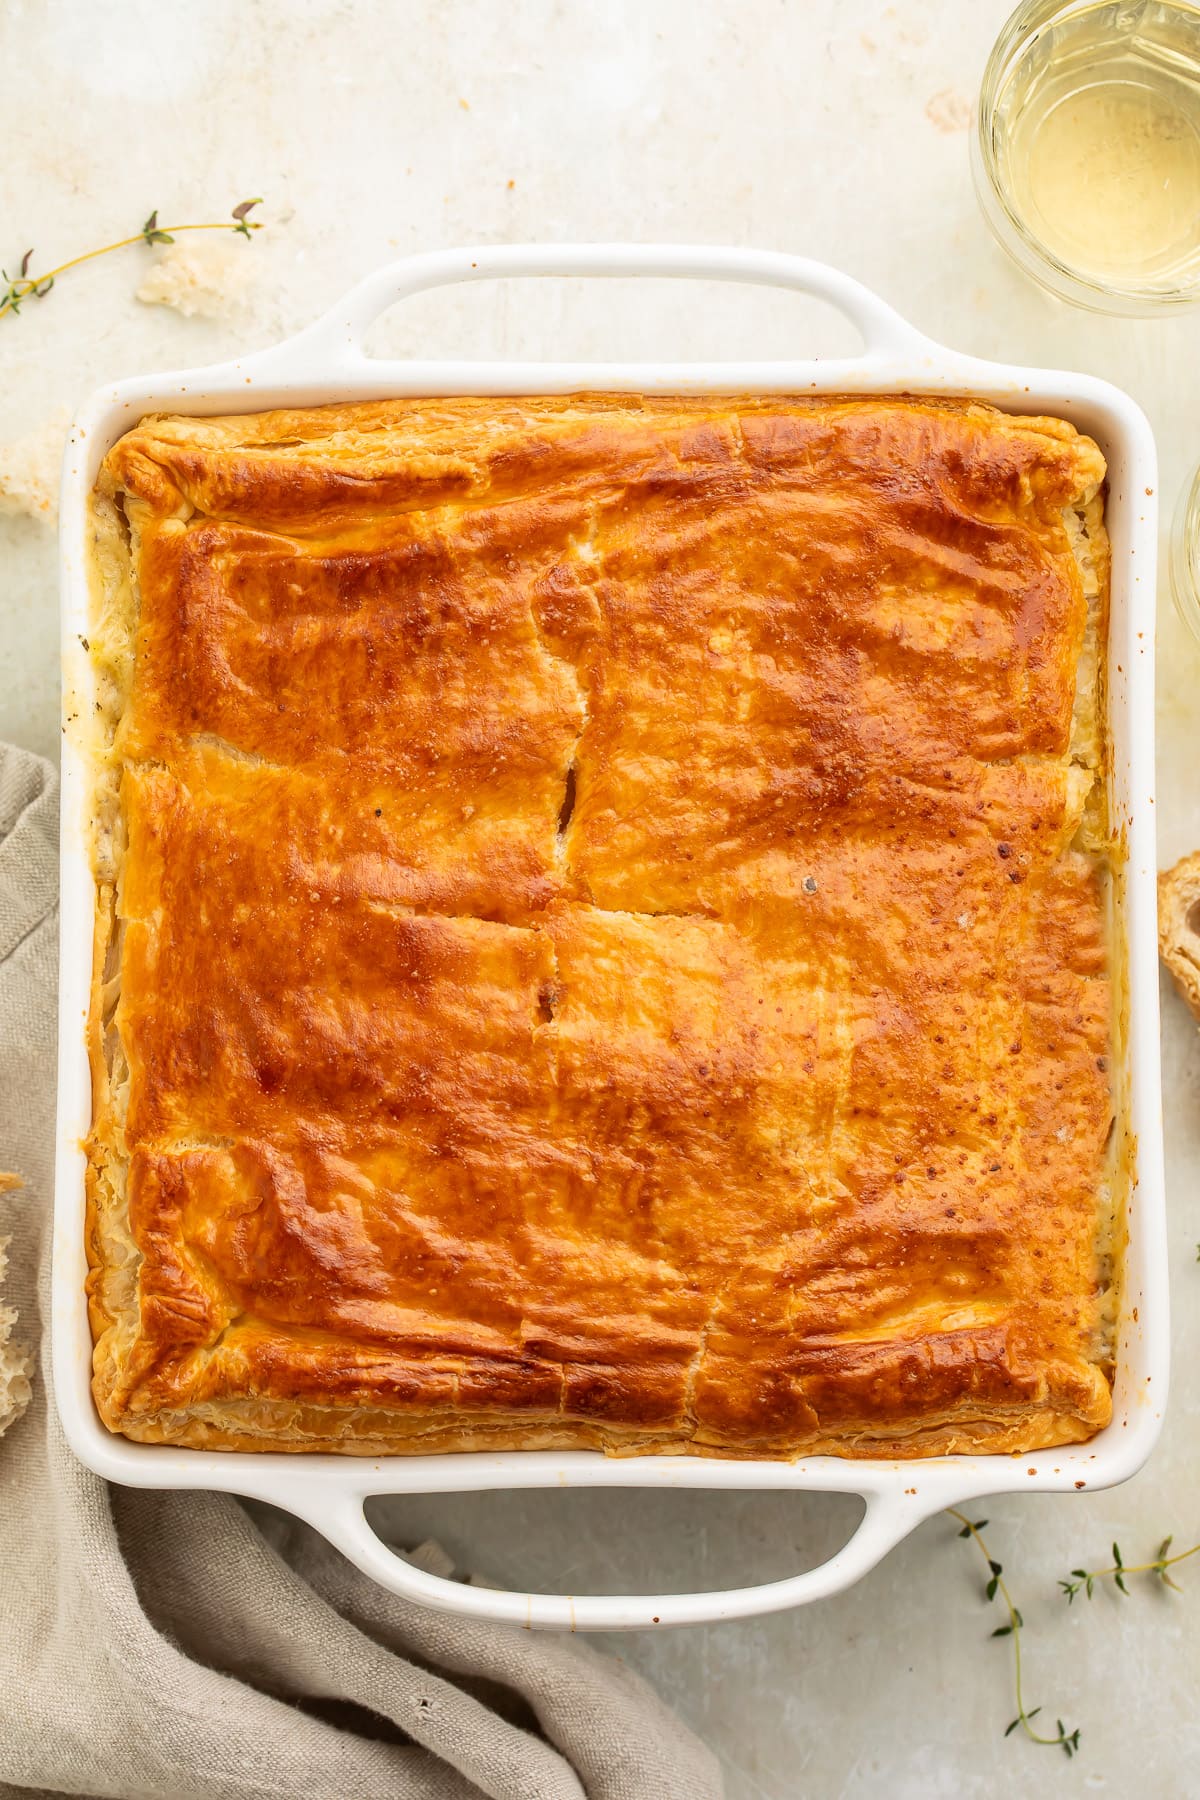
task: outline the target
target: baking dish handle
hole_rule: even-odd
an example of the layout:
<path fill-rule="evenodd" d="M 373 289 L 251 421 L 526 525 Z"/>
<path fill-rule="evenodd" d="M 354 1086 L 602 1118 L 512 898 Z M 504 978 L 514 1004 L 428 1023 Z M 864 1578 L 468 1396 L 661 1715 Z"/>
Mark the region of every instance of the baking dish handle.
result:
<path fill-rule="evenodd" d="M 411 256 L 374 272 L 346 294 L 332 309 L 295 337 L 253 358 L 259 377 L 305 380 L 311 375 L 314 353 L 338 371 L 348 372 L 380 367 L 363 348 L 367 330 L 392 304 L 417 293 L 466 282 L 515 277 L 647 277 L 725 281 L 783 288 L 817 298 L 844 314 L 862 334 L 867 361 L 932 352 L 933 345 L 868 288 L 830 265 L 787 253 L 734 246 L 609 244 L 542 244 L 470 246 Z"/>
<path fill-rule="evenodd" d="M 595 1632 L 702 1624 L 786 1610 L 833 1595 L 858 1581 L 925 1519 L 945 1505 L 944 1499 L 901 1500 L 893 1493 L 867 1494 L 864 1514 L 851 1538 L 826 1562 L 794 1576 L 750 1587 L 700 1593 L 674 1593 L 644 1596 L 610 1595 L 585 1596 L 510 1592 L 441 1577 L 423 1569 L 390 1548 L 367 1523 L 362 1496 L 324 1495 L 320 1504 L 288 1500 L 289 1509 L 300 1514 L 370 1578 L 402 1598 L 457 1615 L 532 1628 Z"/>

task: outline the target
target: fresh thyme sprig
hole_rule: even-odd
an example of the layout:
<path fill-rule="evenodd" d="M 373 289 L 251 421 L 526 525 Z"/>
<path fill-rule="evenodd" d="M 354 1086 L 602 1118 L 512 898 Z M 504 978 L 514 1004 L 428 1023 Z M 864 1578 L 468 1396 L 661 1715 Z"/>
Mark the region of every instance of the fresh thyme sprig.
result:
<path fill-rule="evenodd" d="M 1079 1750 L 1080 1732 L 1078 1728 L 1068 1732 L 1061 1719 L 1056 1720 L 1057 1730 L 1053 1736 L 1039 1732 L 1032 1723 L 1041 1711 L 1041 1707 L 1026 1709 L 1023 1697 L 1023 1678 L 1021 1648 L 1021 1633 L 1024 1621 L 1004 1580 L 1002 1565 L 992 1557 L 981 1534 L 988 1520 L 973 1521 L 953 1506 L 946 1511 L 960 1523 L 959 1537 L 974 1540 L 987 1565 L 990 1575 L 984 1590 L 987 1602 L 993 1602 L 999 1594 L 1007 1611 L 1008 1622 L 996 1628 L 991 1635 L 995 1638 L 1011 1637 L 1014 1662 L 1014 1682 L 1017 1714 L 1004 1731 L 1006 1737 L 1020 1727 L 1029 1741 L 1037 1744 L 1060 1747 L 1069 1759 Z"/>
<path fill-rule="evenodd" d="M 1178 1592 L 1182 1591 L 1169 1572 L 1172 1567 L 1200 1552 L 1200 1543 L 1172 1556 L 1169 1551 L 1174 1538 L 1170 1535 L 1163 1540 L 1154 1559 L 1138 1565 L 1126 1565 L 1117 1542 L 1112 1545 L 1113 1564 L 1109 1567 L 1090 1570 L 1081 1568 L 1072 1570 L 1069 1578 L 1060 1579 L 1059 1584 L 1069 1604 L 1082 1589 L 1090 1600 L 1096 1585 L 1110 1579 L 1120 1592 L 1128 1596 L 1127 1577 L 1145 1575 L 1156 1577 L 1166 1586 Z"/>
<path fill-rule="evenodd" d="M 190 223 L 159 227 L 156 209 L 151 213 L 138 233 L 84 253 L 38 275 L 28 273 L 34 250 L 27 250 L 22 257 L 17 275 L 11 278 L 6 269 L 0 269 L 0 277 L 6 285 L 0 292 L 0 317 L 19 314 L 22 303 L 32 298 L 41 299 L 49 295 L 58 276 L 83 263 L 140 242 L 150 245 L 174 243 L 177 233 L 200 231 L 231 231 L 249 238 L 252 232 L 263 228 L 262 222 L 248 219 L 249 211 L 262 203 L 260 197 L 243 201 L 233 208 L 230 216 L 234 223 L 222 222 Z"/>

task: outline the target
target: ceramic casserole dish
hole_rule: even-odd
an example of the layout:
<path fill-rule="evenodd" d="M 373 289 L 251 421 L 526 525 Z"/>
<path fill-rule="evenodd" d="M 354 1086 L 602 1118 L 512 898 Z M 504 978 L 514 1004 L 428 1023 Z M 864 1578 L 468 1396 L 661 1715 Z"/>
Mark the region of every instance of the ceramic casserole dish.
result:
<path fill-rule="evenodd" d="M 61 548 L 64 691 L 60 1048 L 52 1338 L 56 1398 L 69 1443 L 82 1462 L 106 1479 L 131 1486 L 226 1491 L 270 1502 L 308 1521 L 367 1573 L 393 1591 L 448 1611 L 533 1626 L 598 1630 L 688 1624 L 779 1610 L 831 1595 L 861 1577 L 920 1522 L 944 1507 L 998 1492 L 1082 1492 L 1123 1482 L 1144 1464 L 1159 1430 L 1167 1383 L 1167 1299 L 1159 1078 L 1154 805 L 1153 672 L 1157 479 L 1153 438 L 1141 410 L 1121 391 L 1091 376 L 1010 367 L 958 355 L 929 341 L 856 281 L 824 265 L 777 253 L 732 248 L 562 245 L 469 248 L 414 257 L 373 274 L 313 326 L 281 346 L 214 367 L 120 382 L 95 394 L 75 420 L 64 465 Z M 92 1114 L 85 1030 L 91 979 L 94 887 L 89 850 L 90 768 L 76 722 L 92 712 L 91 673 L 84 647 L 89 619 L 89 499 L 101 461 L 114 442 L 148 413 L 218 414 L 403 396 L 543 395 L 591 392 L 670 394 L 953 395 L 990 402 L 1010 412 L 1061 416 L 1097 441 L 1107 460 L 1112 573 L 1107 672 L 1109 813 L 1119 850 L 1112 938 L 1118 1025 L 1114 1080 L 1120 1153 L 1129 1169 L 1112 1423 L 1088 1442 L 1019 1456 L 973 1455 L 890 1461 L 819 1457 L 794 1462 L 661 1456 L 609 1458 L 595 1451 L 445 1454 L 378 1459 L 186 1449 L 128 1442 L 102 1426 L 91 1395 L 92 1343 L 85 1300 L 84 1145 Z M 503 1592 L 451 1582 L 413 1566 L 382 1543 L 365 1518 L 364 1501 L 377 1495 L 561 1486 L 780 1489 L 858 1494 L 866 1505 L 853 1537 L 825 1564 L 779 1581 L 725 1592 L 591 1597 Z M 768 284 L 819 298 L 844 313 L 865 340 L 861 354 L 840 360 L 685 364 L 384 362 L 365 355 L 363 337 L 380 313 L 405 296 L 459 282 L 508 276 L 672 277 Z"/>

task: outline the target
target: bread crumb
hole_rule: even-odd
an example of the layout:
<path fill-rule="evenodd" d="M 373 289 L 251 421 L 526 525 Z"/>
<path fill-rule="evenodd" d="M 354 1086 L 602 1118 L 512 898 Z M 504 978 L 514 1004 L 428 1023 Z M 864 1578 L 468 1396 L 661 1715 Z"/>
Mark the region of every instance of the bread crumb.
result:
<path fill-rule="evenodd" d="M 69 421 L 66 409 L 60 409 L 26 437 L 0 446 L 0 514 L 29 518 L 51 526 L 57 521 L 60 474 Z"/>
<path fill-rule="evenodd" d="M 931 97 L 925 107 L 926 117 L 940 132 L 947 135 L 966 130 L 970 126 L 972 108 L 970 100 L 964 95 L 953 89 L 946 89 Z"/>
<path fill-rule="evenodd" d="M 136 290 L 136 298 L 143 303 L 171 307 L 186 317 L 218 318 L 245 305 L 255 278 L 255 267 L 244 244 L 228 241 L 226 237 L 214 234 L 178 240 L 162 250 Z"/>
<path fill-rule="evenodd" d="M 15 1310 L 0 1302 L 0 1437 L 24 1414 L 32 1395 L 33 1356 L 29 1345 L 12 1341 L 11 1332 L 18 1319 Z M 0 1285 L 7 1269 L 7 1251 L 10 1239 L 0 1237 Z M 0 1192 L 20 1185 L 20 1176 L 0 1172 Z"/>

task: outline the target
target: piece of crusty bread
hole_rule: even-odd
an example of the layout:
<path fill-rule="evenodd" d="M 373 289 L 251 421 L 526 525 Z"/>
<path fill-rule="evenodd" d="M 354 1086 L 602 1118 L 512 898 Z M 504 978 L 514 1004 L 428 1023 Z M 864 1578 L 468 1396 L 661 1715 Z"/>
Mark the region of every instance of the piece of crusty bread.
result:
<path fill-rule="evenodd" d="M 1159 938 L 1160 954 L 1193 1014 L 1200 1020 L 1200 850 L 1183 858 L 1170 869 L 1159 873 Z"/>
<path fill-rule="evenodd" d="M 0 515 L 9 514 L 52 526 L 57 518 L 60 471 L 70 415 L 60 408 L 23 439 L 0 445 Z"/>
<path fill-rule="evenodd" d="M 33 1371 L 33 1356 L 28 1346 L 11 1341 L 11 1331 L 17 1320 L 16 1311 L 0 1302 L 0 1437 L 24 1412 L 31 1397 L 30 1377 Z M 0 1193 L 21 1185 L 21 1177 L 0 1171 Z M 0 1285 L 6 1273 L 8 1238 L 0 1238 Z"/>

